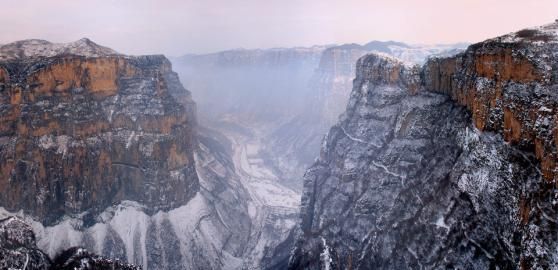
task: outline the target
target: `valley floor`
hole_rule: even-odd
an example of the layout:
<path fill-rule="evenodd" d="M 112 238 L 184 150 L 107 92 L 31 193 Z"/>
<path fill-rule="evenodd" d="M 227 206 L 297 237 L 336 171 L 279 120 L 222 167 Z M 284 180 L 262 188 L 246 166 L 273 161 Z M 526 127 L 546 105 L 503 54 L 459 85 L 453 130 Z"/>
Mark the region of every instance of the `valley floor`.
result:
<path fill-rule="evenodd" d="M 281 184 L 281 178 L 274 173 L 272 169 L 268 167 L 259 153 L 262 148 L 261 132 L 257 129 L 247 128 L 252 132 L 252 136 L 229 130 L 220 130 L 232 143 L 233 153 L 233 160 L 236 172 L 242 184 L 249 194 L 250 198 L 249 206 L 249 213 L 252 220 L 252 226 L 250 238 L 250 245 L 253 249 L 245 260 L 251 264 L 250 268 L 259 269 L 259 261 L 276 246 L 286 238 L 297 222 L 300 200 L 300 193 Z"/>

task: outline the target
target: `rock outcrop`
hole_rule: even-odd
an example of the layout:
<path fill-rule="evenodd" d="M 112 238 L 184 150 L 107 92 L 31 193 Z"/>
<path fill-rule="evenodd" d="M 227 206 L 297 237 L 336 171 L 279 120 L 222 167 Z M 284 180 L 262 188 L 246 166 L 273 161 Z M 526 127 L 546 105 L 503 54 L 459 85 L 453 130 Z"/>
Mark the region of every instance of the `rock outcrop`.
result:
<path fill-rule="evenodd" d="M 26 224 L 21 220 L 13 217 L 0 220 L 0 269 L 29 269 L 46 270 L 50 268 L 51 262 L 48 256 L 38 249 L 36 245 L 35 236 L 30 226 Z"/>
<path fill-rule="evenodd" d="M 74 270 L 78 269 L 83 270 L 140 270 L 135 266 L 104 258 L 93 254 L 82 248 L 71 248 L 58 255 L 52 262 L 47 255 L 38 249 L 36 245 L 35 235 L 31 227 L 22 220 L 16 217 L 9 217 L 0 221 L 0 269 L 7 269 L 60 270 Z"/>
<path fill-rule="evenodd" d="M 42 41 L 30 40 L 2 46 L 0 50 L 0 174 L 0 205 L 11 211 L 23 210 L 47 225 L 52 224 L 65 215 L 87 214 L 92 217 L 112 205 L 128 199 L 147 205 L 146 211 L 153 213 L 159 210 L 168 210 L 183 205 L 191 199 L 198 190 L 198 182 L 193 159 L 195 122 L 194 107 L 188 92 L 180 85 L 176 74 L 172 72 L 170 62 L 163 56 L 124 56 L 86 40 L 63 46 Z M 177 102 L 174 93 L 184 105 Z"/>
<path fill-rule="evenodd" d="M 52 264 L 51 269 L 62 270 L 140 270 L 140 268 L 136 266 L 105 258 L 91 253 L 87 250 L 82 248 L 74 247 L 63 252 L 56 258 Z"/>
<path fill-rule="evenodd" d="M 290 262 L 290 269 L 448 269 L 553 269 L 558 267 L 556 221 L 557 210 L 554 174 L 555 94 L 557 60 L 556 49 L 557 23 L 534 29 L 525 30 L 470 46 L 465 52 L 452 57 L 430 59 L 423 68 L 407 66 L 397 60 L 377 55 L 364 56 L 357 62 L 357 75 L 346 112 L 327 135 L 319 159 L 305 174 L 300 225 L 295 238 L 295 247 Z"/>

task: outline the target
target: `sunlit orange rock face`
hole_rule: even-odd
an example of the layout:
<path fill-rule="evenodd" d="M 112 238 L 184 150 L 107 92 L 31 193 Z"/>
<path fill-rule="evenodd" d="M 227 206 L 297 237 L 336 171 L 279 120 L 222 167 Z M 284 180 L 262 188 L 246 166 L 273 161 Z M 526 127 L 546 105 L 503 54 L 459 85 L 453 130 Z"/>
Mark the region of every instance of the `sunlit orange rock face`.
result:
<path fill-rule="evenodd" d="M 556 68 L 558 61 L 555 54 L 557 43 L 551 40 L 547 42 L 530 42 L 524 39 L 508 41 L 503 37 L 473 45 L 465 52 L 451 58 L 434 58 L 427 62 L 424 69 L 425 89 L 444 93 L 471 111 L 474 125 L 481 131 L 492 131 L 502 134 L 506 141 L 536 155 L 545 179 L 551 182 L 556 182 L 556 148 L 558 140 L 556 126 L 558 111 L 556 95 Z"/>
<path fill-rule="evenodd" d="M 85 213 L 92 215 L 124 200 L 132 200 L 145 204 L 147 212 L 169 209 L 185 204 L 198 190 L 198 180 L 194 168 L 193 153 L 195 142 L 195 107 L 188 91 L 182 87 L 168 60 L 162 56 L 129 57 L 125 56 L 87 57 L 69 55 L 46 58 L 23 59 L 0 62 L 0 205 L 12 211 L 22 210 L 33 215 L 46 224 L 55 222 L 63 216 Z"/>

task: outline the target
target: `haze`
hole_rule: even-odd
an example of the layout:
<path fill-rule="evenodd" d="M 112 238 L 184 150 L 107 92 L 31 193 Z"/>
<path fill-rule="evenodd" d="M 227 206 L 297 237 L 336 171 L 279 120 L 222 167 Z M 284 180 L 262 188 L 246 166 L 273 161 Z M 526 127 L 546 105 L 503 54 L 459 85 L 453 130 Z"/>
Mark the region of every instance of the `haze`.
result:
<path fill-rule="evenodd" d="M 318 44 L 363 43 L 372 40 L 395 40 L 410 43 L 435 43 L 474 42 L 527 27 L 552 22 L 557 18 L 558 0 L 525 1 L 521 0 L 476 0 L 458 1 L 436 0 L 412 1 L 399 0 L 381 1 L 347 0 L 308 0 L 304 1 L 288 0 L 240 0 L 236 1 L 224 0 L 183 1 L 115 0 L 82 1 L 70 0 L 45 1 L 39 0 L 17 0 L 17 6 L 11 1 L 2 0 L 2 8 L 0 12 L 0 44 L 22 39 L 37 38 L 58 42 L 67 42 L 86 37 L 127 54 L 141 54 L 162 53 L 173 56 L 189 53 L 203 53 L 233 48 L 257 48 L 307 46 Z"/>

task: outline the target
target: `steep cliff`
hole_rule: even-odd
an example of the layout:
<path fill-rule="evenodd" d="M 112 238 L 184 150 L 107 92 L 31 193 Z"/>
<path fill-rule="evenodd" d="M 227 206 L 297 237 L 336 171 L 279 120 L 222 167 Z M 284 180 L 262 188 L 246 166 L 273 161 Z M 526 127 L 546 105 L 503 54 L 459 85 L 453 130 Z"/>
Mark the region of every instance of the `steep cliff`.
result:
<path fill-rule="evenodd" d="M 238 142 L 233 142 L 217 132 L 199 126 L 196 138 L 199 144 L 193 155 L 200 188 L 193 198 L 185 204 L 173 209 L 150 214 L 145 205 L 132 201 L 124 201 L 107 208 L 99 214 L 89 219 L 84 218 L 87 213 L 71 216 L 66 216 L 59 222 L 46 226 L 29 216 L 22 215 L 26 222 L 31 224 L 37 237 L 37 246 L 50 257 L 55 257 L 63 251 L 79 246 L 108 258 L 113 258 L 149 269 L 260 269 L 261 258 L 269 255 L 270 249 L 287 238 L 296 221 L 299 196 L 287 197 L 291 194 L 280 194 L 281 190 L 267 183 L 265 179 L 252 179 L 244 163 L 237 163 L 239 159 L 246 160 L 250 163 L 252 159 L 246 156 L 246 150 L 238 148 Z M 22 213 L 11 213 L 0 208 L 0 218 Z"/>
<path fill-rule="evenodd" d="M 466 52 L 455 57 L 431 59 L 426 66 L 424 72 L 426 88 L 438 92 L 448 94 L 451 98 L 472 111 L 474 126 L 480 130 L 492 131 L 503 135 L 506 141 L 526 151 L 535 153 L 541 164 L 541 170 L 545 178 L 550 182 L 555 182 L 556 162 L 556 143 L 558 139 L 556 133 L 556 117 L 557 101 L 555 92 L 558 88 L 558 42 L 557 35 L 558 27 L 555 23 L 541 27 L 524 30 L 496 38 L 471 46 Z"/>
<path fill-rule="evenodd" d="M 93 216 L 108 207 L 124 200 L 133 200 L 147 205 L 146 211 L 168 210 L 184 204 L 192 198 L 199 188 L 193 161 L 195 118 L 187 92 L 180 84 L 172 83 L 178 80 L 168 60 L 162 56 L 147 56 L 135 57 L 116 55 L 100 47 L 92 50 L 88 47 L 68 45 L 64 48 L 81 48 L 77 50 L 52 50 L 42 42 L 33 40 L 4 45 L 0 50 L 4 58 L 0 64 L 0 205 L 11 211 L 24 210 L 45 224 L 52 224 L 65 215 L 85 214 Z M 185 105 L 178 104 L 172 93 L 180 93 Z M 23 49 L 12 56 L 13 47 Z M 96 46 L 89 41 L 87 46 Z"/>
<path fill-rule="evenodd" d="M 357 62 L 357 74 L 346 112 L 326 136 L 319 159 L 305 174 L 300 225 L 290 263 L 291 269 L 414 269 L 418 268 L 435 269 L 455 268 L 460 269 L 553 269 L 558 267 L 556 221 L 557 211 L 554 172 L 555 95 L 557 23 L 534 29 L 525 30 L 470 46 L 465 52 L 452 57 L 430 59 L 423 68 L 407 66 L 397 60 L 377 55 L 367 55 Z"/>

